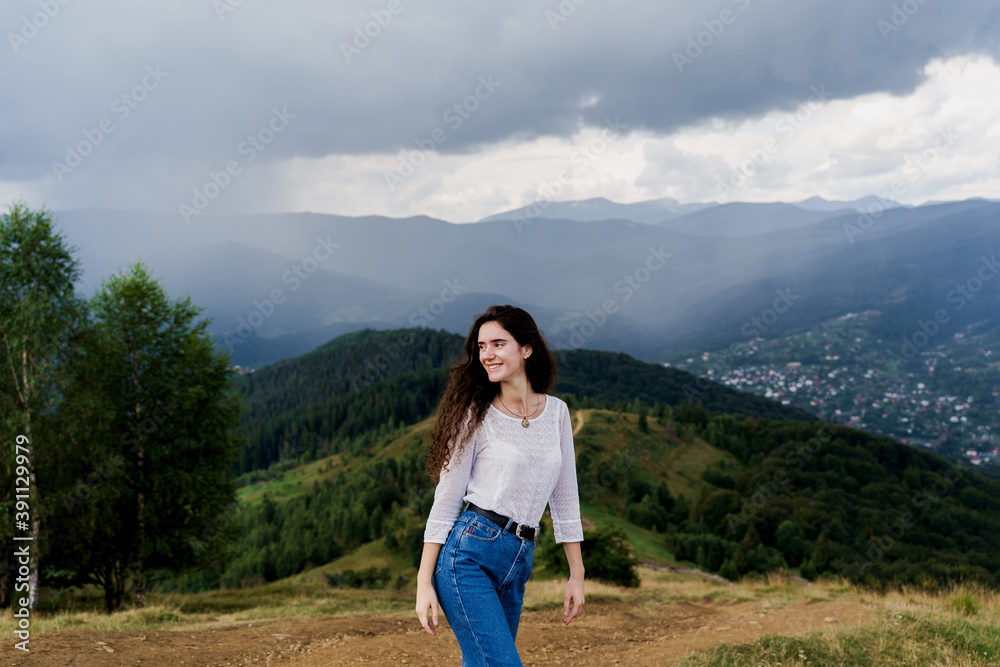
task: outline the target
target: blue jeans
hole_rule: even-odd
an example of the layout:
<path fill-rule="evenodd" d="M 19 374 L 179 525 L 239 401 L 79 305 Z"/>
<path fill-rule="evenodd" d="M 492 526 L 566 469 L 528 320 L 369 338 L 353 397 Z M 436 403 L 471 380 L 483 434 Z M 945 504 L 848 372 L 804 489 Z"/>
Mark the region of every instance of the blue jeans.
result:
<path fill-rule="evenodd" d="M 458 518 L 439 554 L 432 582 L 440 605 L 461 646 L 463 667 L 495 667 L 522 666 L 515 644 L 526 582 L 532 571 L 535 542 L 519 538 L 484 517 L 466 509 Z"/>

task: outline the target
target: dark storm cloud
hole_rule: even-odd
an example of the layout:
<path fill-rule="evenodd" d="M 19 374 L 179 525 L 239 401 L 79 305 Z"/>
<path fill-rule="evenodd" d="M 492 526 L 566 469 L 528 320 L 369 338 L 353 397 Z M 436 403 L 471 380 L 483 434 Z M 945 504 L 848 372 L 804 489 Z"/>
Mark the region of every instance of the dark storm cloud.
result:
<path fill-rule="evenodd" d="M 583 124 L 599 126 L 615 116 L 633 128 L 668 132 L 713 116 L 736 120 L 778 108 L 790 109 L 808 99 L 813 86 L 824 86 L 835 99 L 879 91 L 903 95 L 921 82 L 921 70 L 930 58 L 975 52 L 997 54 L 1000 11 L 990 0 L 934 0 L 817 2 L 748 0 L 718 0 L 711 2 L 604 2 L 476 3 L 423 0 L 371 0 L 348 7 L 318 2 L 266 3 L 262 0 L 157 3 L 36 1 L 6 2 L 0 12 L 5 41 L 0 46 L 0 81 L 6 94 L 0 108 L 0 178 L 13 181 L 56 175 L 52 163 L 68 160 L 67 148 L 91 141 L 92 149 L 79 168 L 113 172 L 132 161 L 157 160 L 173 173 L 198 173 L 250 155 L 239 151 L 249 137 L 262 137 L 275 111 L 293 116 L 285 129 L 254 156 L 263 161 L 298 155 L 392 152 L 431 140 L 441 152 L 467 151 L 490 141 L 573 134 Z"/>

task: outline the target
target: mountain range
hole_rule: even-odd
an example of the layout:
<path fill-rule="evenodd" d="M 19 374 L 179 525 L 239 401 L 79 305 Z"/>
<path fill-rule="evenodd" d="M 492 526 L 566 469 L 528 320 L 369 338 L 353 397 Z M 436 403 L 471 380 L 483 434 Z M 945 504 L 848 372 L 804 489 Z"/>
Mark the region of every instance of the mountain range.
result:
<path fill-rule="evenodd" d="M 212 320 L 209 329 L 237 364 L 255 367 L 301 354 L 338 335 L 356 330 L 424 326 L 465 334 L 473 318 L 491 303 L 513 303 L 531 312 L 554 347 L 619 351 L 647 361 L 661 361 L 746 340 L 748 335 L 789 332 L 854 311 L 875 308 L 885 314 L 883 336 L 901 338 L 940 309 L 948 309 L 956 326 L 974 320 L 996 323 L 1000 294 L 985 278 L 959 309 L 954 292 L 960 286 L 976 287 L 977 272 L 988 272 L 1000 235 L 996 232 L 1000 203 L 980 199 L 887 209 L 875 199 L 833 203 L 814 198 L 798 203 L 679 204 L 668 199 L 627 205 L 599 200 L 554 203 L 521 224 L 500 213 L 475 224 L 456 224 L 423 216 L 400 219 L 294 213 L 247 215 L 203 214 L 189 226 L 179 215 L 92 209 L 56 212 L 57 225 L 77 250 L 84 272 L 82 290 L 89 297 L 103 278 L 141 258 L 174 298 L 189 294 Z"/>

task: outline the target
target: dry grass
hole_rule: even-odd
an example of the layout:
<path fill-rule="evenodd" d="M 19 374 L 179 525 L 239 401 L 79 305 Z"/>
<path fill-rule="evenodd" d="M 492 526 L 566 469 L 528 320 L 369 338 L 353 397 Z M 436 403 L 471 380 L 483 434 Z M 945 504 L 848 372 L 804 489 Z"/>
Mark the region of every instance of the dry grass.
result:
<path fill-rule="evenodd" d="M 633 589 L 587 580 L 586 601 L 618 603 L 633 611 L 646 610 L 680 601 L 741 600 L 761 602 L 764 612 L 800 602 L 853 598 L 876 611 L 875 621 L 858 628 L 795 637 L 767 636 L 749 644 L 720 646 L 705 653 L 691 654 L 674 663 L 679 667 L 713 667 L 834 665 L 848 667 L 865 665 L 948 666 L 965 667 L 1000 664 L 1000 593 L 980 587 L 956 587 L 935 593 L 915 589 L 879 594 L 858 590 L 844 581 L 821 581 L 811 584 L 792 581 L 780 574 L 761 580 L 746 580 L 730 585 L 639 567 L 641 586 Z M 413 614 L 413 590 L 392 591 L 331 589 L 314 580 L 310 582 L 285 581 L 251 589 L 212 592 L 199 595 L 151 594 L 146 609 L 121 611 L 110 616 L 97 611 L 72 611 L 32 616 L 32 636 L 63 630 L 189 630 L 282 618 L 347 616 L 374 613 L 403 619 Z M 566 579 L 531 580 L 527 584 L 523 607 L 528 610 L 562 608 Z M 13 637 L 14 621 L 8 614 L 0 623 L 0 631 Z"/>
<path fill-rule="evenodd" d="M 831 600 L 844 595 L 858 595 L 854 589 L 842 581 L 830 581 L 813 584 L 795 583 L 782 574 L 773 574 L 762 580 L 746 580 L 730 584 L 717 583 L 694 577 L 639 567 L 640 588 L 628 588 L 587 580 L 585 593 L 587 601 L 614 600 L 643 606 L 668 604 L 680 601 L 730 600 L 761 601 L 765 608 L 777 608 L 812 599 Z M 563 578 L 543 581 L 529 580 L 525 593 L 524 607 L 530 609 L 562 607 L 567 579 Z"/>
<path fill-rule="evenodd" d="M 876 665 L 898 665 L 908 667 L 948 666 L 961 667 L 1000 665 L 1000 593 L 978 586 L 957 586 L 936 593 L 907 589 L 878 595 L 850 589 L 845 594 L 857 596 L 862 603 L 870 604 L 880 609 L 873 622 L 865 626 L 842 631 L 832 635 L 813 634 L 795 638 L 769 635 L 750 644 L 722 646 L 705 653 L 688 656 L 677 663 L 678 667 L 751 667 L 826 665 L 845 667 Z M 829 588 L 831 592 L 843 590 L 841 585 Z"/>
<path fill-rule="evenodd" d="M 124 609 L 109 615 L 91 605 L 88 609 L 33 614 L 31 618 L 32 636 L 64 630 L 194 630 L 242 622 L 301 617 L 337 617 L 376 613 L 390 615 L 412 613 L 414 591 L 335 589 L 324 584 L 291 582 L 286 580 L 248 589 L 213 591 L 201 594 L 151 593 L 147 595 L 147 603 L 144 609 Z M 13 636 L 16 620 L 6 614 L 0 624 L 0 631 Z"/>

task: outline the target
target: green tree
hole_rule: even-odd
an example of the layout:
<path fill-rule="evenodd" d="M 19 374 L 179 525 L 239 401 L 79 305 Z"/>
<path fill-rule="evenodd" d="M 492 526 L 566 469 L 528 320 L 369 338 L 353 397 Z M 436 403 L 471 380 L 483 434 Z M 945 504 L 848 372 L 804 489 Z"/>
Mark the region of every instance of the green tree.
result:
<path fill-rule="evenodd" d="M 682 523 L 690 518 L 690 510 L 686 499 L 683 493 L 678 495 L 678 496 L 670 513 L 670 518 L 671 522 L 678 524 Z"/>
<path fill-rule="evenodd" d="M 776 548 L 783 553 L 790 566 L 796 567 L 801 564 L 809 547 L 809 542 L 798 523 L 792 520 L 786 520 L 779 525 L 775 534 Z"/>
<path fill-rule="evenodd" d="M 669 513 L 673 508 L 675 504 L 675 500 L 671 494 L 665 482 L 661 481 L 656 490 L 657 501 L 662 507 L 665 510 Z"/>
<path fill-rule="evenodd" d="M 645 434 L 649 433 L 648 416 L 648 408 L 640 402 L 638 414 L 638 426 L 641 432 Z"/>
<path fill-rule="evenodd" d="M 235 495 L 231 474 L 242 439 L 236 432 L 241 401 L 233 389 L 227 354 L 219 354 L 205 330 L 208 320 L 193 322 L 201 311 L 188 297 L 172 302 L 140 261 L 128 271 L 107 278 L 93 301 L 95 358 L 109 359 L 99 389 L 114 407 L 114 417 L 105 434 L 103 451 L 121 464 L 113 479 L 116 492 L 102 492 L 103 510 L 121 517 L 122 524 L 111 540 L 117 551 L 114 558 L 128 565 L 114 567 L 109 554 L 98 551 L 104 562 L 91 562 L 87 575 L 105 587 L 108 611 L 120 606 L 126 573 L 133 581 L 135 607 L 143 608 L 151 572 L 177 574 L 203 568 L 228 558 L 227 545 L 232 536 Z"/>
<path fill-rule="evenodd" d="M 369 526 L 369 539 L 374 540 L 378 539 L 382 533 L 384 518 L 384 512 L 378 505 L 371 514 Z"/>
<path fill-rule="evenodd" d="M 643 527 L 663 532 L 667 530 L 670 517 L 669 513 L 655 500 L 653 496 L 646 494 L 643 497 L 639 504 L 628 507 L 627 513 L 630 520 Z"/>
<path fill-rule="evenodd" d="M 0 501 L 0 509 L 9 520 L 0 529 L 0 536 L 6 544 L 12 544 L 15 477 L 27 477 L 29 494 L 25 524 L 31 537 L 28 590 L 29 607 L 37 609 L 40 562 L 50 548 L 49 531 L 40 532 L 41 523 L 54 512 L 48 497 L 49 492 L 58 487 L 59 455 L 64 443 L 54 436 L 52 425 L 58 413 L 66 387 L 65 361 L 74 354 L 74 331 L 84 313 L 84 301 L 75 295 L 74 285 L 81 271 L 61 235 L 54 230 L 50 214 L 43 210 L 30 210 L 24 202 L 17 202 L 0 219 L 0 435 L 6 447 L 0 462 L 0 482 L 7 491 Z M 6 606 L 10 599 L 12 567 L 6 567 L 0 577 L 0 603 Z M 28 449 L 19 463 L 15 455 L 15 442 Z"/>

